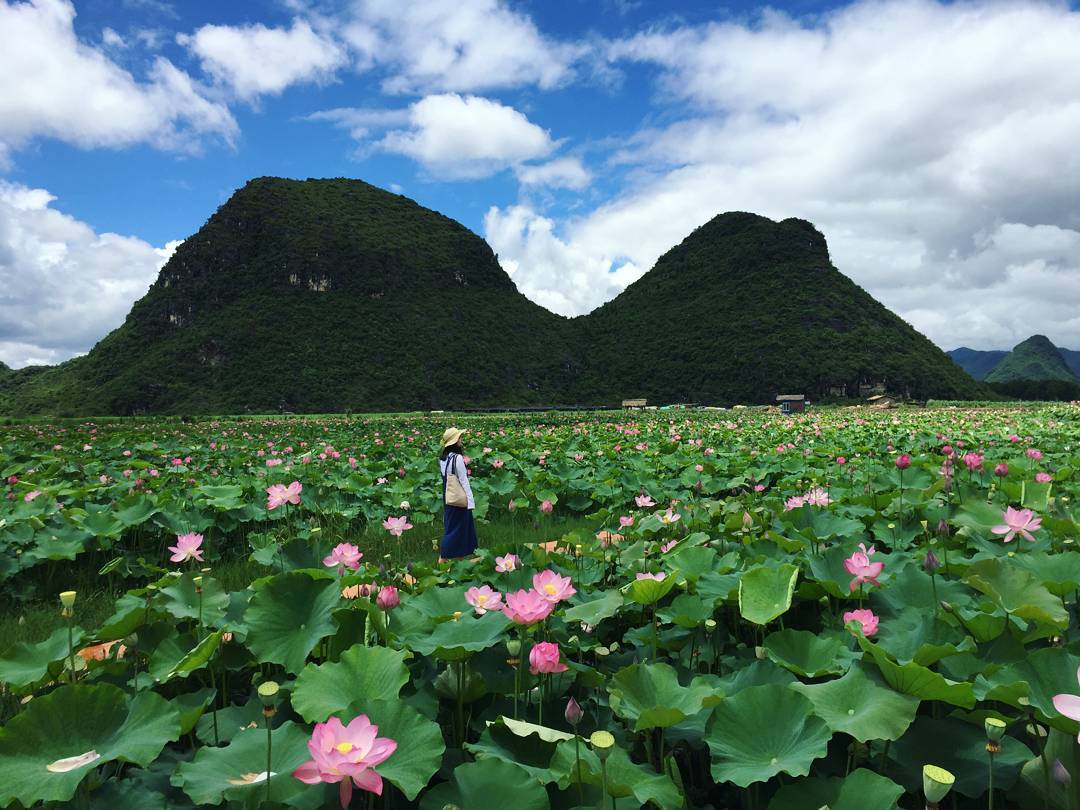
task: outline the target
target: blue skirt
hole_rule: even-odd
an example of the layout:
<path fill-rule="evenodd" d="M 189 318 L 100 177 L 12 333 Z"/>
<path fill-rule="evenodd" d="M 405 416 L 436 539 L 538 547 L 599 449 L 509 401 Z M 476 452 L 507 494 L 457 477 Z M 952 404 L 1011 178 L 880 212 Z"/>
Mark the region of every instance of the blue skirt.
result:
<path fill-rule="evenodd" d="M 476 532 L 472 514 L 468 508 L 444 505 L 444 534 L 440 546 L 440 556 L 444 559 L 449 559 L 465 557 L 475 551 L 478 545 Z"/>

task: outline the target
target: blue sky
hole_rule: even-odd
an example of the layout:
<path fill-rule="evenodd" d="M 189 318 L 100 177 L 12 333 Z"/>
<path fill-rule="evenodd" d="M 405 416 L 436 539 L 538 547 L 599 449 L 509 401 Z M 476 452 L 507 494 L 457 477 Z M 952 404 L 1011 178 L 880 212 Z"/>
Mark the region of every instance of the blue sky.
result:
<path fill-rule="evenodd" d="M 120 323 L 171 251 L 252 176 L 355 177 L 403 193 L 454 218 L 488 239 L 523 293 L 563 315 L 586 312 L 614 296 L 695 227 L 727 209 L 808 218 L 827 235 L 835 265 L 943 347 L 1006 348 L 1039 330 L 1059 344 L 1080 349 L 1080 208 L 1074 195 L 1080 168 L 1074 145 L 1080 135 L 1080 14 L 1068 5 L 1036 2 L 942 4 L 925 0 L 783 4 L 569 0 L 522 2 L 506 0 L 250 0 L 228 3 L 187 0 L 0 0 L 0 190 L 0 360 L 14 366 L 62 360 L 82 352 Z M 1017 60 L 1017 45 L 1039 43 Z"/>

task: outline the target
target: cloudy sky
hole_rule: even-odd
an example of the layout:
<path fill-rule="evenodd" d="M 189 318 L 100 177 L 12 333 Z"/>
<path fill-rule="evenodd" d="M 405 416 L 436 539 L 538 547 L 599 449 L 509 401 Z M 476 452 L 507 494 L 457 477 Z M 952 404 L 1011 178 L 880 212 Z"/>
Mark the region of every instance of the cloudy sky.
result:
<path fill-rule="evenodd" d="M 356 177 L 405 194 L 466 224 L 487 239 L 524 294 L 558 313 L 583 314 L 614 296 L 696 226 L 729 209 L 808 219 L 826 233 L 835 265 L 943 347 L 1006 348 L 1037 331 L 1064 347 L 1080 348 L 1080 9 L 1069 3 L 897 0 L 834 4 L 802 0 L 777 6 L 677 0 L 96 0 L 0 0 L 0 360 L 14 367 L 59 361 L 85 351 L 122 320 L 171 254 L 238 187 L 254 176 Z"/>

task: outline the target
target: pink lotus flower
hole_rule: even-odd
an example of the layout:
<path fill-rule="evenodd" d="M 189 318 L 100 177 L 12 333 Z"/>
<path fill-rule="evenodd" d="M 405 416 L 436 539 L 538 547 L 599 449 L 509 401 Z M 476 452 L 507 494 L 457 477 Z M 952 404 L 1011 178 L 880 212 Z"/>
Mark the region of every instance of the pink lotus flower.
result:
<path fill-rule="evenodd" d="M 843 456 L 838 456 L 835 460 L 838 465 L 842 465 L 846 464 L 847 459 Z"/>
<path fill-rule="evenodd" d="M 572 585 L 572 580 L 568 577 L 564 577 L 549 569 L 533 575 L 533 584 L 535 591 L 550 602 L 555 603 L 568 599 L 576 593 L 576 589 Z"/>
<path fill-rule="evenodd" d="M 339 794 L 342 808 L 347 808 L 352 796 L 353 785 L 381 796 L 383 787 L 382 777 L 373 769 L 394 753 L 398 744 L 393 739 L 377 737 L 379 727 L 371 723 L 366 715 L 359 715 L 345 727 L 336 716 L 315 725 L 307 747 L 313 759 L 304 763 L 293 771 L 293 776 L 306 784 L 341 783 Z"/>
<path fill-rule="evenodd" d="M 792 496 L 785 500 L 784 511 L 790 511 L 794 509 L 803 507 L 805 504 L 805 498 L 802 496 Z"/>
<path fill-rule="evenodd" d="M 558 643 L 540 642 L 533 646 L 529 655 L 530 673 L 534 675 L 541 674 L 554 674 L 567 671 L 568 667 L 561 662 Z"/>
<path fill-rule="evenodd" d="M 660 522 L 664 525 L 672 525 L 681 519 L 681 515 L 673 512 L 670 507 L 665 513 L 659 516 Z"/>
<path fill-rule="evenodd" d="M 654 573 L 648 572 L 640 572 L 636 574 L 636 580 L 650 580 L 661 581 L 665 580 L 667 576 L 665 572 Z"/>
<path fill-rule="evenodd" d="M 494 459 L 492 462 L 492 468 L 499 469 L 503 467 L 505 462 L 500 459 Z"/>
<path fill-rule="evenodd" d="M 1052 701 L 1055 709 L 1061 714 L 1075 721 L 1080 721 L 1080 696 L 1067 693 L 1064 693 L 1053 696 Z M 1077 680 L 1080 681 L 1080 669 L 1077 670 Z M 1078 742 L 1080 742 L 1080 736 L 1078 736 Z"/>
<path fill-rule="evenodd" d="M 1034 460 L 1041 460 L 1043 454 L 1038 449 L 1032 448 L 1027 448 L 1026 455 L 1030 458 Z"/>
<path fill-rule="evenodd" d="M 502 609 L 502 594 L 487 585 L 479 587 L 470 587 L 464 594 L 466 601 L 474 608 L 477 615 L 483 615 L 488 611 L 498 611 Z"/>
<path fill-rule="evenodd" d="M 898 470 L 903 470 L 909 468 L 912 460 L 908 454 L 900 454 L 895 460 L 895 465 Z"/>
<path fill-rule="evenodd" d="M 28 503 L 32 501 L 36 498 L 41 495 L 41 492 L 37 490 L 33 490 L 25 494 L 24 499 L 23 497 L 24 502 Z"/>
<path fill-rule="evenodd" d="M 759 493 L 764 491 L 765 489 L 765 485 L 761 484 L 756 484 L 754 487 L 754 492 Z"/>
<path fill-rule="evenodd" d="M 331 553 L 322 560 L 325 567 L 332 568 L 337 567 L 339 575 L 343 573 L 345 568 L 355 571 L 359 568 L 360 561 L 363 556 L 358 547 L 349 543 L 341 543 L 334 547 Z"/>
<path fill-rule="evenodd" d="M 660 545 L 661 553 L 666 553 L 678 545 L 678 541 L 674 539 Z"/>
<path fill-rule="evenodd" d="M 193 559 L 200 562 L 204 562 L 203 557 L 200 549 L 204 539 L 202 535 L 194 533 L 189 533 L 177 536 L 177 545 L 173 547 L 168 547 L 168 551 L 174 552 L 170 558 L 170 562 L 185 562 Z"/>
<path fill-rule="evenodd" d="M 518 624 L 529 625 L 546 619 L 554 609 L 555 603 L 546 599 L 534 590 L 520 590 L 516 592 L 505 595 L 502 611 L 506 617 Z"/>
<path fill-rule="evenodd" d="M 831 501 L 831 499 L 827 491 L 820 487 L 816 487 L 808 491 L 804 496 L 804 500 L 807 505 L 822 507 L 828 506 Z"/>
<path fill-rule="evenodd" d="M 851 611 L 843 613 L 843 620 L 846 625 L 851 622 L 858 622 L 862 627 L 863 636 L 870 637 L 877 633 L 879 618 L 871 610 L 865 609 Z"/>
<path fill-rule="evenodd" d="M 1035 479 L 1036 483 L 1050 483 L 1052 480 L 1052 476 L 1045 472 L 1040 472 L 1035 475 Z"/>
<path fill-rule="evenodd" d="M 404 531 L 414 528 L 409 522 L 407 516 L 400 517 L 387 517 L 384 521 L 382 525 L 392 536 L 401 537 Z"/>
<path fill-rule="evenodd" d="M 551 500 L 545 499 L 540 506 L 540 511 L 545 514 L 550 514 L 553 510 L 553 505 Z"/>
<path fill-rule="evenodd" d="M 279 484 L 270 486 L 266 490 L 268 496 L 267 507 L 268 510 L 273 510 L 287 503 L 297 505 L 300 503 L 300 496 L 303 487 L 297 480 L 287 486 Z"/>
<path fill-rule="evenodd" d="M 383 610 L 390 610 L 396 607 L 400 604 L 400 599 L 397 588 L 394 586 L 388 585 L 381 588 L 376 598 L 376 605 Z"/>
<path fill-rule="evenodd" d="M 849 590 L 853 592 L 862 584 L 868 582 L 876 586 L 880 586 L 877 579 L 884 567 L 884 563 L 880 562 L 871 563 L 868 558 L 876 553 L 874 545 L 867 549 L 864 544 L 860 543 L 859 550 L 853 553 L 851 557 L 844 561 L 845 570 L 854 577 L 849 584 Z"/>
<path fill-rule="evenodd" d="M 1008 475 L 1009 471 L 1008 465 L 1003 462 L 996 465 L 994 469 L 994 474 L 999 477 L 1004 477 Z"/>
<path fill-rule="evenodd" d="M 495 571 L 502 573 L 506 573 L 511 572 L 517 569 L 520 563 L 519 558 L 513 554 L 505 554 L 507 555 L 495 557 Z"/>
<path fill-rule="evenodd" d="M 655 506 L 655 502 L 647 493 L 643 493 L 635 497 L 635 504 L 640 508 L 646 508 Z"/>
<path fill-rule="evenodd" d="M 992 527 L 991 532 L 998 535 L 1004 535 L 1003 542 L 1007 543 L 1012 541 L 1017 533 L 1030 542 L 1036 542 L 1031 533 L 1041 528 L 1041 518 L 1035 516 L 1032 510 L 1028 509 L 1018 510 L 1009 506 L 1003 514 L 1004 524 Z"/>
<path fill-rule="evenodd" d="M 973 472 L 982 468 L 983 461 L 983 456 L 980 454 L 972 452 L 963 455 L 962 460 L 968 470 Z"/>
<path fill-rule="evenodd" d="M 634 523 L 634 518 L 631 516 L 621 516 L 619 519 L 620 528 L 626 528 L 632 526 Z"/>

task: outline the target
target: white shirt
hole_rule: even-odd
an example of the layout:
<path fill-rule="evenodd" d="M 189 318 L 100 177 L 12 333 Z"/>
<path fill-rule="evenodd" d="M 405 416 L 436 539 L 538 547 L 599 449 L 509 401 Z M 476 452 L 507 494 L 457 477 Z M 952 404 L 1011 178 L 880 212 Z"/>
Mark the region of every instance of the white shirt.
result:
<path fill-rule="evenodd" d="M 466 494 L 467 498 L 467 508 L 471 510 L 475 508 L 473 494 L 469 483 L 467 469 L 462 456 L 456 453 L 448 455 L 446 459 L 440 459 L 439 463 L 441 476 L 445 477 L 447 474 L 447 466 L 451 458 L 455 459 L 454 471 Z"/>

